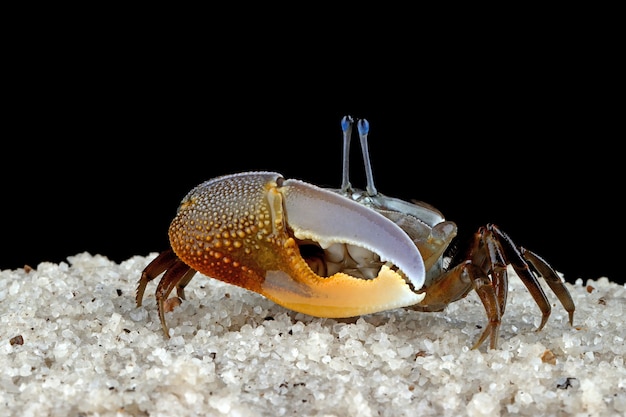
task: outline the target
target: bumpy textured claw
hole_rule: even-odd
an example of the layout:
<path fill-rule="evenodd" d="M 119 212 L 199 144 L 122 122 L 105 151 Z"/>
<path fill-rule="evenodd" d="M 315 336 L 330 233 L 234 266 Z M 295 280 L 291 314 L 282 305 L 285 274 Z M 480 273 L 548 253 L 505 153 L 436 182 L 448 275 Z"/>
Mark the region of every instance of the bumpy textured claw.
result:
<path fill-rule="evenodd" d="M 214 178 L 196 187 L 183 200 L 169 230 L 171 247 L 179 259 L 194 270 L 206 275 L 256 292 L 289 309 L 318 317 L 348 317 L 412 305 L 421 301 L 425 295 L 414 292 L 423 286 L 425 275 L 424 263 L 416 246 L 402 229 L 382 215 L 337 193 L 295 180 L 285 180 L 280 174 L 271 172 L 250 172 Z M 310 267 L 311 263 L 301 254 L 300 245 L 311 244 L 324 250 L 337 243 L 375 253 L 383 265 L 373 279 L 352 276 L 344 272 L 337 272 L 329 276 L 318 275 Z"/>

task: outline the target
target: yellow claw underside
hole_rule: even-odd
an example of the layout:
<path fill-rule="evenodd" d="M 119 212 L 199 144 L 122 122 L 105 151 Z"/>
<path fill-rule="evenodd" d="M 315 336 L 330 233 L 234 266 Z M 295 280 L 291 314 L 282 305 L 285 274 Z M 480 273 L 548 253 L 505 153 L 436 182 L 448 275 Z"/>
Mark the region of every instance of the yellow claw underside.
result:
<path fill-rule="evenodd" d="M 415 294 L 401 276 L 384 265 L 375 279 L 367 280 L 353 277 L 343 273 L 339 273 L 327 278 L 301 277 L 297 283 L 285 273 L 281 271 L 271 271 L 267 273 L 266 278 L 262 286 L 262 294 L 283 307 L 302 313 L 319 317 L 337 318 L 357 316 L 417 304 L 424 298 L 425 294 Z"/>

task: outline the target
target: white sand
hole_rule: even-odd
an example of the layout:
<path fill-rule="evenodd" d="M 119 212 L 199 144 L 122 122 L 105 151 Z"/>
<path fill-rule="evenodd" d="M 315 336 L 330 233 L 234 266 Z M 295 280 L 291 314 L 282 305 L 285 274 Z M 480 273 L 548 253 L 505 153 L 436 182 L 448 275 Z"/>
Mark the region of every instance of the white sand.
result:
<path fill-rule="evenodd" d="M 603 279 L 568 286 L 577 305 L 574 327 L 568 326 L 567 315 L 552 295 L 553 314 L 542 332 L 533 331 L 540 319 L 539 310 L 517 277 L 512 277 L 508 307 L 502 327 L 499 350 L 470 350 L 487 318 L 475 293 L 449 306 L 445 312 L 431 313 L 397 310 L 344 321 L 314 318 L 290 312 L 255 294 L 197 274 L 187 288 L 187 301 L 166 316 L 174 337 L 166 341 L 161 331 L 154 298 L 156 279 L 148 287 L 143 307 L 135 308 L 134 291 L 142 269 L 155 255 L 133 258 L 119 264 L 85 253 L 68 258 L 69 264 L 42 263 L 29 273 L 22 269 L 0 271 L 0 415 L 7 416 L 331 416 L 536 416 L 540 415 L 623 416 L 626 412 L 625 325 L 626 288 Z"/>

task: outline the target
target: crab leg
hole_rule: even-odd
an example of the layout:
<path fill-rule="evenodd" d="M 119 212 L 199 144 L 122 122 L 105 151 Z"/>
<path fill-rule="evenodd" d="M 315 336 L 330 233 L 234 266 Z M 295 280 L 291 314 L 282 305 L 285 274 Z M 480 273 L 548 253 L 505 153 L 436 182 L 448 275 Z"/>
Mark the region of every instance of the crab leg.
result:
<path fill-rule="evenodd" d="M 548 299 L 542 287 L 536 277 L 531 271 L 528 264 L 524 259 L 522 255 L 510 237 L 494 225 L 486 225 L 489 230 L 496 233 L 500 242 L 504 243 L 502 246 L 506 253 L 507 258 L 521 280 L 525 285 L 538 306 L 542 313 L 542 319 L 540 324 L 537 329 L 538 332 L 544 327 L 551 313 L 551 307 Z"/>
<path fill-rule="evenodd" d="M 537 331 L 541 330 L 546 323 L 551 313 L 551 307 L 543 289 L 534 273 L 541 276 L 555 294 L 564 308 L 568 313 L 570 324 L 573 325 L 573 316 L 575 309 L 574 303 L 569 293 L 555 270 L 544 260 L 533 252 L 521 247 L 518 249 L 509 236 L 494 225 L 488 225 L 489 229 L 497 234 L 499 240 L 503 245 L 507 258 L 522 281 L 526 286 L 538 305 L 542 312 L 543 317 Z"/>
<path fill-rule="evenodd" d="M 479 229 L 476 233 L 468 251 L 466 260 L 456 266 L 441 276 L 429 286 L 425 299 L 415 309 L 422 311 L 435 311 L 440 310 L 450 303 L 464 297 L 474 288 L 483 305 L 488 319 L 488 324 L 473 347 L 475 349 L 482 345 L 486 339 L 490 337 L 490 348 L 494 350 L 497 346 L 502 315 L 504 314 L 508 291 L 508 276 L 506 270 L 507 260 L 505 256 L 505 251 L 500 243 L 499 235 L 495 236 L 490 225 Z"/>
<path fill-rule="evenodd" d="M 165 319 L 164 302 L 175 287 L 179 296 L 184 299 L 184 287 L 192 278 L 197 271 L 193 269 L 180 260 L 176 260 L 167 270 L 157 286 L 156 295 L 159 316 L 165 336 L 169 338 L 169 331 Z"/>
<path fill-rule="evenodd" d="M 143 297 L 147 284 L 172 266 L 178 259 L 178 258 L 170 248 L 160 253 L 153 261 L 149 263 L 143 271 L 136 291 L 136 304 L 139 308 L 142 304 Z"/>
<path fill-rule="evenodd" d="M 425 299 L 419 304 L 410 308 L 420 311 L 441 311 L 450 303 L 465 297 L 474 288 L 484 307 L 488 320 L 488 324 L 476 343 L 472 346 L 474 350 L 480 347 L 489 335 L 490 339 L 490 348 L 495 349 L 497 346 L 502 314 L 500 307 L 502 300 L 488 276 L 480 267 L 472 263 L 474 261 L 467 259 L 444 274 L 428 288 Z"/>
<path fill-rule="evenodd" d="M 473 286 L 482 302 L 489 320 L 487 327 L 483 332 L 473 348 L 478 348 L 490 335 L 490 348 L 494 350 L 497 346 L 501 319 L 505 311 L 508 292 L 507 260 L 502 247 L 498 238 L 493 235 L 490 225 L 481 227 L 475 235 L 474 240 L 469 252 L 472 264 L 467 269 Z"/>
<path fill-rule="evenodd" d="M 491 280 L 477 267 L 473 264 L 469 264 L 466 269 L 471 280 L 474 288 L 484 306 L 489 321 L 487 326 L 476 343 L 471 349 L 476 349 L 481 346 L 488 336 L 490 336 L 490 348 L 495 349 L 497 348 L 501 319 L 503 312 L 500 308 L 502 301 L 498 295 Z"/>
<path fill-rule="evenodd" d="M 548 263 L 535 253 L 522 247 L 519 249 L 524 259 L 530 263 L 544 279 L 555 294 L 564 308 L 568 312 L 570 325 L 573 325 L 573 317 L 575 309 L 574 303 L 569 292 L 556 272 Z"/>
<path fill-rule="evenodd" d="M 488 336 L 490 337 L 490 348 L 494 350 L 497 346 L 501 321 L 505 309 L 508 291 L 508 276 L 506 270 L 506 259 L 498 239 L 494 237 L 489 227 L 481 227 L 475 235 L 468 254 L 469 263 L 461 264 L 465 266 L 464 271 L 468 273 L 472 285 L 484 306 L 489 323 L 473 347 L 475 349 L 482 345 Z"/>
<path fill-rule="evenodd" d="M 475 242 L 473 252 L 476 254 L 484 254 L 486 259 L 486 265 L 480 265 L 485 275 L 492 277 L 491 281 L 494 287 L 495 293 L 499 304 L 500 316 L 504 315 L 505 311 L 508 293 L 508 285 L 507 260 L 504 254 L 499 239 L 495 238 L 489 225 L 486 227 L 481 227 L 475 236 Z M 485 249 L 479 250 L 482 246 Z"/>

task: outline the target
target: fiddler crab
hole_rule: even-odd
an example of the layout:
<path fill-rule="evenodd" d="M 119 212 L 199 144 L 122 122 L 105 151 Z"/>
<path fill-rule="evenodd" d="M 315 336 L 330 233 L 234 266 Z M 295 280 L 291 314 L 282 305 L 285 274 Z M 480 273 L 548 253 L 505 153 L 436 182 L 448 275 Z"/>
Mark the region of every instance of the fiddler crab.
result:
<path fill-rule="evenodd" d="M 161 253 L 143 269 L 136 293 L 136 305 L 141 306 L 147 283 L 163 274 L 156 289 L 156 301 L 163 332 L 169 338 L 165 315 L 165 302 L 175 287 L 179 299 L 185 299 L 184 289 L 197 272 L 255 292 L 290 310 L 317 317 L 346 318 L 403 307 L 426 312 L 443 310 L 448 304 L 464 298 L 474 289 L 484 306 L 489 322 L 472 348 L 478 348 L 489 338 L 490 349 L 497 348 L 500 323 L 506 307 L 508 288 L 507 266 L 511 265 L 534 299 L 543 314 L 538 330 L 542 330 L 550 315 L 552 308 L 538 279 L 542 277 L 568 313 L 572 325 L 575 305 L 563 281 L 552 267 L 534 252 L 518 246 L 497 225 L 489 224 L 478 229 L 463 256 L 450 259 L 446 252 L 457 233 L 457 226 L 430 205 L 418 201 L 408 202 L 381 194 L 375 189 L 367 144 L 369 124 L 365 118 L 357 121 L 366 174 L 366 190 L 354 189 L 349 182 L 349 152 L 353 118 L 347 115 L 341 122 L 343 134 L 343 175 L 341 189 L 326 189 L 295 179 L 286 179 L 277 172 L 247 172 L 217 177 L 195 187 L 184 197 L 169 228 L 170 249 Z"/>

